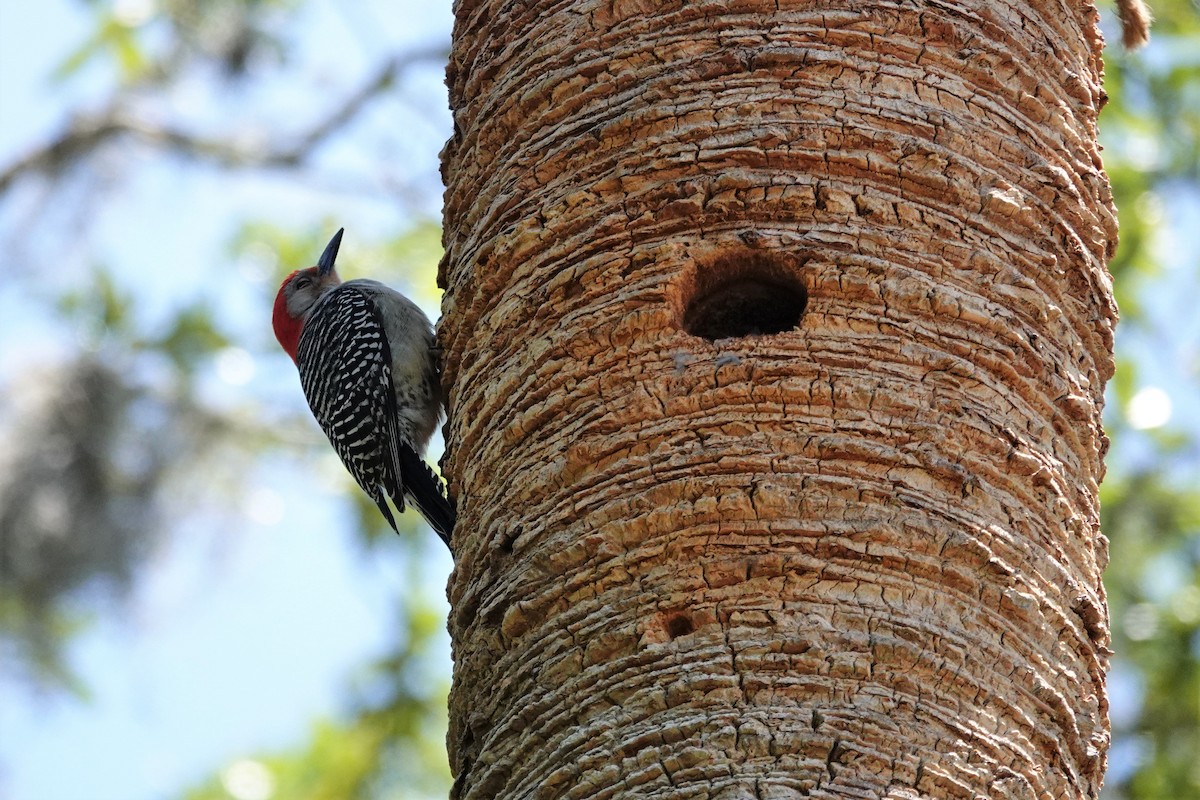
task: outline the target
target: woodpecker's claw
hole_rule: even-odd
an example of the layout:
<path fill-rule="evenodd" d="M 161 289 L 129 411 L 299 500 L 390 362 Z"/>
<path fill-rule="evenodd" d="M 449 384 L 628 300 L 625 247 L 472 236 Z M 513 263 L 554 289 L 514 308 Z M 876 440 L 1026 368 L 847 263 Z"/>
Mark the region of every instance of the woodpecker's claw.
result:
<path fill-rule="evenodd" d="M 342 237 L 344 232 L 344 228 L 340 228 L 334 235 L 322 254 L 318 263 L 318 274 L 323 277 L 333 270 Z"/>

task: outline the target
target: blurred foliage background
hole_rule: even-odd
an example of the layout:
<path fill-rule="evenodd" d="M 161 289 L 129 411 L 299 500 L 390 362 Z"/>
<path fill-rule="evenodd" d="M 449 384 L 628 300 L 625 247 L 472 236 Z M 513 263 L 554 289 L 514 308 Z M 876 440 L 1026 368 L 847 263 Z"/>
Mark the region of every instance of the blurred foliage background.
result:
<path fill-rule="evenodd" d="M 205 530 L 279 524 L 300 485 L 264 490 L 256 477 L 293 461 L 335 483 L 340 524 L 365 557 L 399 563 L 375 612 L 386 618 L 392 644 L 353 673 L 340 710 L 295 733 L 284 751 L 234 753 L 173 794 L 190 800 L 292 798 L 406 798 L 446 796 L 445 699 L 450 673 L 441 599 L 445 571 L 431 578 L 432 535 L 407 514 L 404 536 L 385 535 L 380 517 L 337 466 L 307 413 L 292 368 L 269 335 L 268 312 L 277 282 L 287 270 L 312 263 L 333 228 L 347 225 L 346 273 L 375 275 L 409 291 L 436 317 L 440 194 L 436 155 L 450 128 L 440 76 L 448 48 L 448 7 L 427 27 L 407 24 L 431 11 L 382 3 L 331 5 L 305 0 L 62 0 L 79 34 L 27 30 L 37 46 L 52 49 L 53 67 L 36 88 L 55 112 L 36 137 L 9 147 L 0 163 L 0 238 L 7 281 L 0 288 L 0 314 L 8 321 L 0 366 L 0 690 L 24 704 L 91 702 L 89 676 L 74 663 L 72 644 L 101 621 L 136 615 L 140 586 L 172 541 Z M 1106 799 L 1200 799 L 1200 316 L 1194 311 L 1200 256 L 1200 6 L 1193 0 L 1157 0 L 1151 45 L 1135 53 L 1106 51 L 1108 105 L 1100 132 L 1121 218 L 1121 246 L 1111 268 L 1122 313 L 1117 377 L 1110 386 L 1107 423 L 1112 443 L 1101 499 L 1113 557 L 1106 576 L 1114 633 L 1111 685 L 1114 736 Z M 21 749 L 0 735 L 0 798 Z M 20 26 L 22 12 L 13 3 L 2 10 L 4 24 Z M 1120 38 L 1106 6 L 1105 31 L 1113 43 Z"/>

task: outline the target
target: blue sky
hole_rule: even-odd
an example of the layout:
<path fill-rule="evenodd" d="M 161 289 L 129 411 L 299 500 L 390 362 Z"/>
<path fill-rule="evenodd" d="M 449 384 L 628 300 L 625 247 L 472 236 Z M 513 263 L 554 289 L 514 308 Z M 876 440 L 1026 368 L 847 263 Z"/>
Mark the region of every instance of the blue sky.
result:
<path fill-rule="evenodd" d="M 309 464 L 279 459 L 253 466 L 243 480 L 238 507 L 204 510 L 179 522 L 150 561 L 128 604 L 115 606 L 83 596 L 80 608 L 108 610 L 70 646 L 70 659 L 92 693 L 89 701 L 33 692 L 0 669 L 0 800 L 147 800 L 171 796 L 239 756 L 300 744 L 315 719 L 346 710 L 345 686 L 354 673 L 392 642 L 394 587 L 408 577 L 400 547 L 363 553 L 351 537 L 344 492 L 352 490 L 334 461 Z M 365 166 L 355 149 L 333 141 L 320 153 L 315 182 L 300 183 L 283 173 L 223 173 L 193 164 L 130 153 L 119 186 L 84 209 L 37 209 L 37 189 L 23 187 L 0 210 L 4 239 L 27 242 L 29 249 L 0 256 L 19 281 L 0 290 L 0 315 L 8 324 L 0 344 L 0 386 L 42 360 L 58 359 L 75 347 L 76 337 L 37 304 L 99 262 L 111 268 L 121 283 L 138 289 L 138 308 L 148 326 L 198 297 L 215 301 L 223 324 L 252 344 L 269 338 L 269 307 L 260 306 L 270 275 L 252 263 L 229 264 L 228 244 L 240 221 L 250 216 L 300 231 L 335 213 L 349 229 L 344 253 L 367 239 L 395 235 L 407 222 L 385 191 L 373 196 L 337 187 L 339 179 Z M 298 81 L 271 85 L 234 100 L 238 126 L 297 128 L 354 86 L 386 55 L 420 43 L 449 39 L 450 4 L 311 3 L 286 28 L 300 35 Z M 65 125 L 69 108 L 94 108 L 105 98 L 113 77 L 103 68 L 87 69 L 63 84 L 49 80 L 57 64 L 95 29 L 88 4 L 56 0 L 34 3 L 0 0 L 0 166 Z M 449 120 L 439 67 L 415 72 L 403 88 L 406 100 L 367 114 L 361 125 L 385 129 L 399 112 L 407 119 L 403 162 L 395 171 L 434 190 L 413 207 L 435 216 L 440 206 L 435 165 Z M 243 392 L 304 406 L 295 372 L 283 356 L 256 358 L 253 349 L 229 354 L 205 386 L 216 402 L 236 404 Z M 203 125 L 220 126 L 230 112 L 229 99 L 211 97 L 198 85 L 177 98 L 180 114 Z M 429 546 L 426 592 L 442 605 L 450 558 Z M 62 274 L 41 272 L 30 253 L 59 256 Z M 51 217 L 20 237 L 32 208 Z M 436 293 L 425 287 L 416 295 L 436 318 Z M 137 1 L 117 3 L 130 14 L 150 6 Z M 87 214 L 83 245 L 78 234 L 78 213 Z M 431 274 L 413 278 L 431 287 Z"/>

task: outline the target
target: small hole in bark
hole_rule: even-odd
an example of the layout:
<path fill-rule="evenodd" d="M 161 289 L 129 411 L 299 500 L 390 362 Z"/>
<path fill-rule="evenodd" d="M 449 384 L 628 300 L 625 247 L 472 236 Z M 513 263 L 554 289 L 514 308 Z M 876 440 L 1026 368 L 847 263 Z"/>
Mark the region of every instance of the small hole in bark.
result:
<path fill-rule="evenodd" d="M 668 619 L 666 627 L 668 635 L 673 639 L 686 635 L 694 632 L 694 626 L 689 616 L 682 614 L 678 614 Z"/>
<path fill-rule="evenodd" d="M 516 526 L 514 529 L 503 535 L 499 543 L 499 548 L 501 553 L 507 555 L 511 555 L 514 551 L 515 542 L 523 532 L 522 526 Z"/>
<path fill-rule="evenodd" d="M 683 287 L 682 326 L 689 334 L 711 340 L 780 333 L 794 329 L 798 324 L 807 304 L 807 290 L 797 274 L 799 265 L 790 258 L 752 250 L 724 254 L 706 265 L 699 265 Z"/>
<path fill-rule="evenodd" d="M 508 605 L 503 603 L 495 602 L 485 610 L 481 619 L 484 625 L 491 627 L 497 628 L 502 624 Z"/>
<path fill-rule="evenodd" d="M 572 299 L 582 294 L 584 290 L 584 286 L 582 282 L 577 279 L 573 279 L 564 286 L 563 293 L 564 299 Z"/>

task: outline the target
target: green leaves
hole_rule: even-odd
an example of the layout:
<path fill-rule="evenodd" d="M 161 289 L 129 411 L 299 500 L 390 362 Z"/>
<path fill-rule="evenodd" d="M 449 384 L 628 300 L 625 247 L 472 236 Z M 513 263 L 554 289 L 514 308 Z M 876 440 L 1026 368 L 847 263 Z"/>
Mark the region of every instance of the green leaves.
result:
<path fill-rule="evenodd" d="M 117 67 L 119 75 L 123 83 L 133 83 L 145 76 L 151 64 L 139 39 L 140 32 L 148 20 L 144 17 L 127 15 L 119 16 L 110 8 L 97 9 L 97 24 L 94 32 L 65 58 L 51 76 L 55 82 L 61 82 L 74 76 L 87 66 L 99 61 L 109 61 Z"/>

